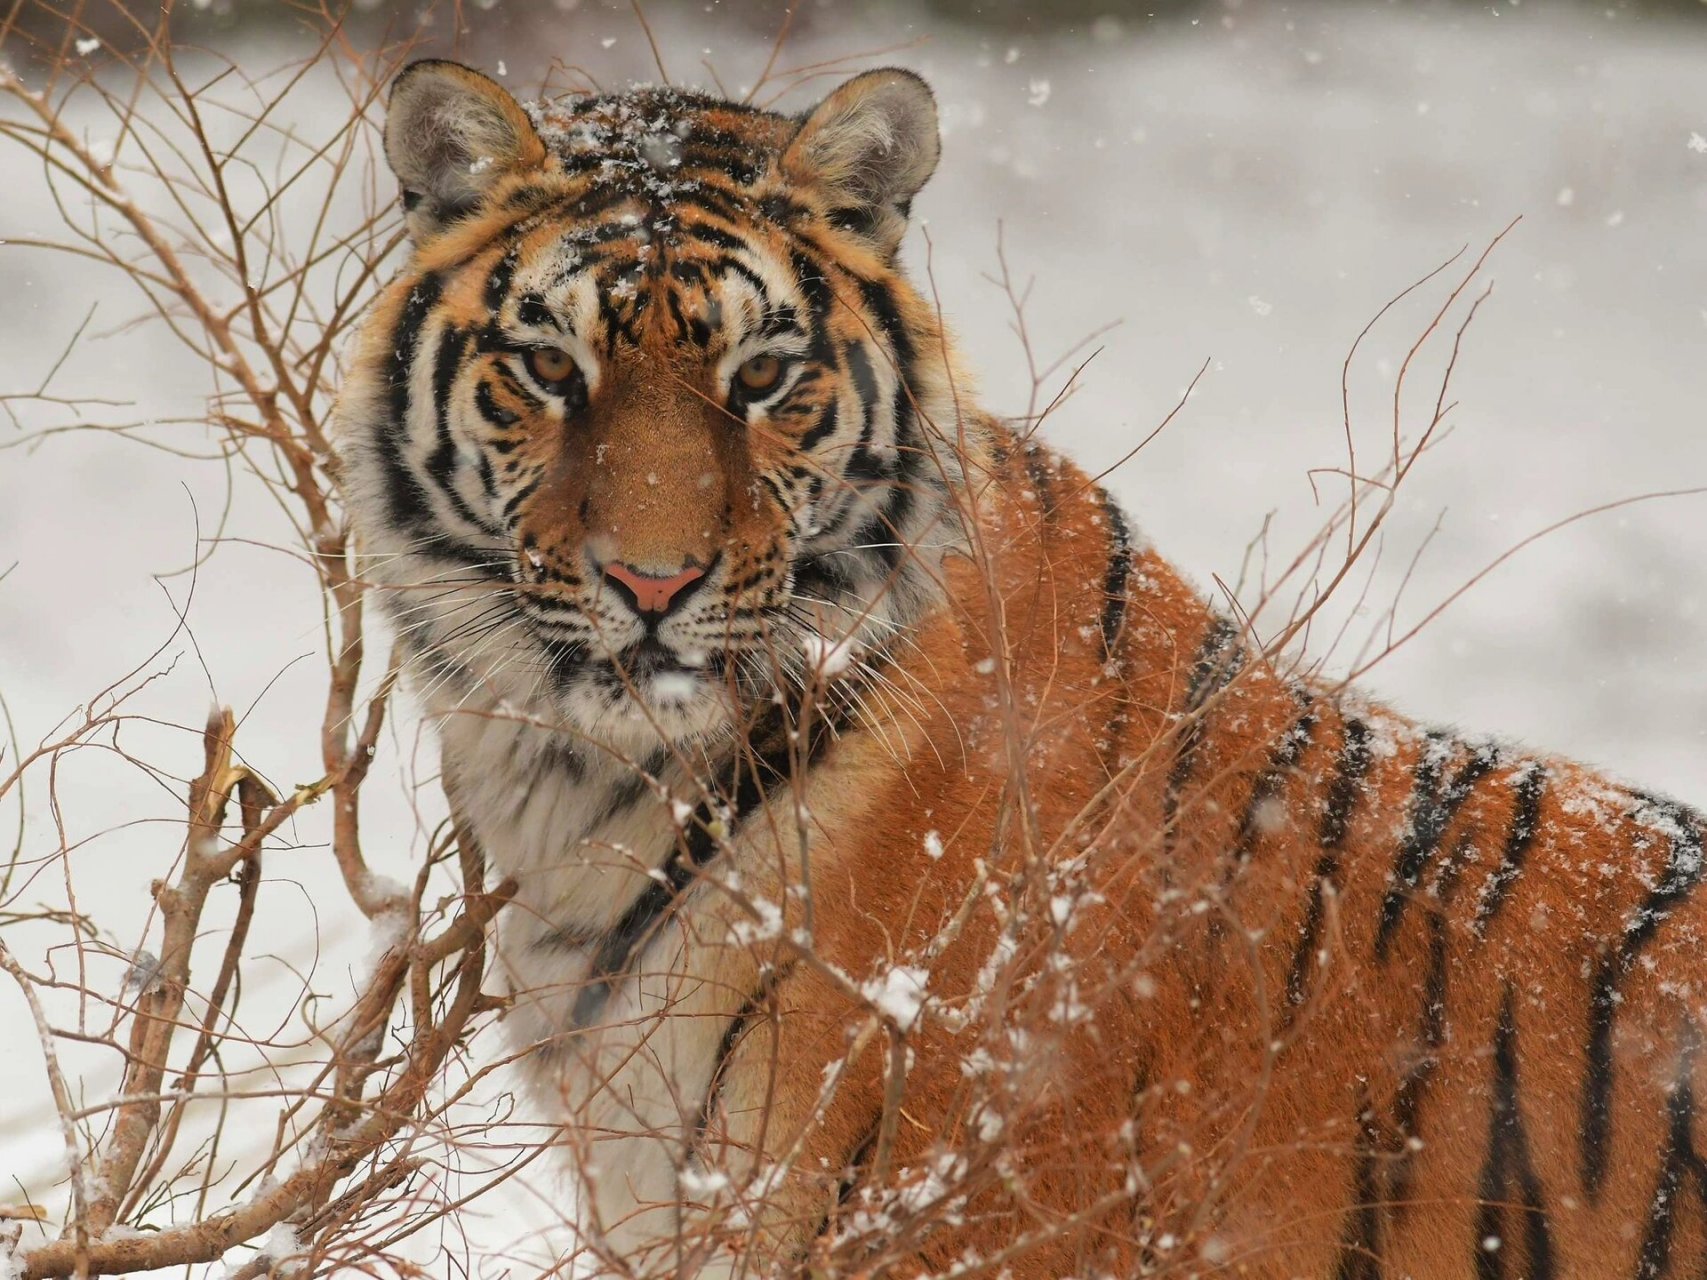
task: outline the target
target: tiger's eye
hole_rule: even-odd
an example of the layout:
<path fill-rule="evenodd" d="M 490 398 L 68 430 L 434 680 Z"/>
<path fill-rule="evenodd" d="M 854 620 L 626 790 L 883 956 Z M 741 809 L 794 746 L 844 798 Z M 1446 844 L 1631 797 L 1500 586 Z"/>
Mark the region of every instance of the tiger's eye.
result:
<path fill-rule="evenodd" d="M 784 369 L 783 361 L 775 355 L 765 354 L 753 357 L 742 364 L 737 371 L 736 378 L 742 390 L 748 393 L 762 393 L 773 389 L 780 380 Z"/>
<path fill-rule="evenodd" d="M 572 357 L 562 350 L 551 348 L 533 348 L 526 353 L 526 361 L 530 372 L 537 378 L 546 383 L 564 382 L 576 372 L 577 367 Z"/>

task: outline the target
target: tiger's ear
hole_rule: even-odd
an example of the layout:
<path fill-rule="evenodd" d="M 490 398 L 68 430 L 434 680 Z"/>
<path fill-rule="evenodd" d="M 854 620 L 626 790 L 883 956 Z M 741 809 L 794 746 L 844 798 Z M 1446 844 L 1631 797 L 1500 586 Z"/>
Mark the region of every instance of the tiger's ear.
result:
<path fill-rule="evenodd" d="M 470 68 L 450 61 L 424 60 L 409 65 L 392 82 L 384 130 L 384 148 L 390 167 L 401 184 L 407 230 L 417 245 L 474 209 L 499 179 L 512 172 L 544 163 L 546 149 L 525 112 L 505 88 Z"/>
<path fill-rule="evenodd" d="M 885 68 L 862 74 L 842 84 L 808 114 L 782 156 L 781 167 L 789 180 L 819 188 L 830 196 L 833 219 L 872 239 L 885 253 L 893 253 L 903 235 L 912 199 L 935 170 L 941 151 L 935 98 L 924 80 L 911 72 Z"/>

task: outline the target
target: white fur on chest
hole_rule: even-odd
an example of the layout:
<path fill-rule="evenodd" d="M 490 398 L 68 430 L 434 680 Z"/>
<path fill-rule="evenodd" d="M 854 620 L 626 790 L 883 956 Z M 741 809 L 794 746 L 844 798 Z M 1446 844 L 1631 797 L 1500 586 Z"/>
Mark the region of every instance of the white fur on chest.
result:
<path fill-rule="evenodd" d="M 649 761 L 626 762 L 592 749 L 572 752 L 564 739 L 517 720 L 460 714 L 442 726 L 446 768 L 458 810 L 482 845 L 495 875 L 516 881 L 516 896 L 499 917 L 496 960 L 512 1002 L 505 1025 L 545 1110 L 562 1117 L 592 1226 L 619 1255 L 674 1236 L 678 1174 L 688 1154 L 733 1005 L 729 968 L 747 959 L 712 913 L 692 909 L 714 892 L 705 884 L 684 889 L 676 910 L 652 923 L 607 992 L 595 968 L 603 945 L 679 852 L 681 826 L 703 796 L 681 761 L 667 752 Z"/>

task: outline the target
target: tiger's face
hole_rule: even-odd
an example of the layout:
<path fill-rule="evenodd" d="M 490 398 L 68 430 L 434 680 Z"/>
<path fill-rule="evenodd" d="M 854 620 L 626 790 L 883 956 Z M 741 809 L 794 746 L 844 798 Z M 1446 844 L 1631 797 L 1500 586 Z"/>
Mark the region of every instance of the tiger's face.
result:
<path fill-rule="evenodd" d="M 716 736 L 754 702 L 867 654 L 929 605 L 943 551 L 957 539 L 951 496 L 960 479 L 941 330 L 894 264 L 909 204 L 938 157 L 935 110 L 925 85 L 905 72 L 874 72 L 844 84 L 803 121 L 669 89 L 521 107 L 498 85 L 457 64 L 431 62 L 406 69 L 392 90 L 385 149 L 401 186 L 414 255 L 369 319 L 339 405 L 340 448 L 365 579 L 380 588 L 436 708 L 511 706 L 619 748 Z"/>

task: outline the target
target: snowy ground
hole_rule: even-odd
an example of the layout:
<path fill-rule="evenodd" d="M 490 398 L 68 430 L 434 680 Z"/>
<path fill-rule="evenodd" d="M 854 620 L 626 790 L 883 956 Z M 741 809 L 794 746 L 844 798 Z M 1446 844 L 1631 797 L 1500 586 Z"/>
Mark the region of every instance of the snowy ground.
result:
<path fill-rule="evenodd" d="M 1461 363 L 1453 436 L 1423 463 L 1400 507 L 1366 622 L 1383 615 L 1420 540 L 1445 515 L 1399 606 L 1413 620 L 1525 534 L 1573 511 L 1646 491 L 1707 484 L 1707 102 L 1699 91 L 1707 24 L 1636 23 L 1570 7 L 1246 7 L 1161 26 L 1103 20 L 1086 32 L 1035 40 L 920 26 L 900 10 L 839 5 L 817 10 L 790 56 L 799 62 L 926 35 L 929 43 L 892 56 L 933 79 L 944 107 L 946 158 L 918 204 L 938 291 L 994 406 L 1022 409 L 1026 383 L 1001 296 L 989 285 L 999 221 L 1015 271 L 1037 277 L 1027 319 L 1046 353 L 1118 319 L 1049 436 L 1096 468 L 1112 463 L 1164 415 L 1205 358 L 1211 369 L 1176 423 L 1111 481 L 1147 535 L 1202 582 L 1236 578 L 1246 545 L 1272 511 L 1277 549 L 1293 546 L 1321 520 L 1306 472 L 1344 463 L 1339 366 L 1352 339 L 1387 298 L 1466 243 L 1477 249 L 1518 214 L 1524 218 L 1490 265 L 1496 284 Z M 1476 588 L 1365 681 L 1409 713 L 1554 748 L 1707 804 L 1707 600 L 1700 571 L 1707 497 L 1630 507 L 1551 535 Z M 171 633 L 173 611 L 154 575 L 183 567 L 225 499 L 214 471 L 91 435 L 0 454 L 0 570 L 18 561 L 0 587 L 0 685 L 26 745 Z M 301 712 L 318 694 L 318 627 L 307 573 L 279 554 L 234 544 L 202 566 L 175 668 L 146 697 L 161 717 L 193 726 L 214 696 L 248 715 L 243 740 L 259 768 L 290 783 L 319 772 Z M 74 762 L 62 783 L 76 839 L 106 831 L 71 857 L 72 888 L 125 949 L 142 935 L 138 905 L 175 850 L 174 796 L 143 776 L 92 757 Z M 76 267 L 9 247 L 0 256 L 5 387 L 31 387 L 106 284 Z M 273 859 L 277 972 L 314 965 L 316 990 L 331 992 L 368 944 L 342 915 L 312 817 L 294 863 Z M 512 20 L 499 38 L 475 34 L 471 54 L 525 87 L 558 47 L 611 83 L 653 73 L 632 19 L 588 8 L 539 25 Z M 143 331 L 91 342 L 70 368 L 83 390 L 138 401 L 152 415 L 194 410 L 205 387 L 199 370 Z M 0 1181 L 45 1191 L 55 1140 L 42 1123 L 43 1075 L 26 1035 L 0 1043 Z M 1415 305 L 1395 313 L 1368 341 L 1354 405 L 1366 456 L 1380 449 L 1392 374 L 1425 317 Z M 755 39 L 699 13 L 647 6 L 677 68 L 708 54 L 734 80 L 764 60 Z M 34 173 L 10 157 L 0 239 L 53 226 Z M 397 795 L 369 824 L 368 845 L 399 873 L 422 843 L 413 813 Z M 278 540 L 277 517 L 250 489 L 238 488 L 229 533 Z M 165 730 L 135 742 L 186 775 L 197 766 L 194 740 Z M 67 1053 L 94 1098 L 111 1085 L 112 1061 Z M 384 779 L 402 777 L 417 743 L 405 728 L 385 746 Z M 31 813 L 27 848 L 58 847 L 47 813 Z M 482 1230 L 492 1240 L 514 1231 L 513 1202 Z M 40 901 L 65 899 L 58 872 L 33 888 Z M 0 1017 L 18 1027 L 22 1005 L 2 989 Z M 255 66 L 288 56 L 271 45 L 244 55 Z M 108 301 L 110 327 L 130 302 Z M 163 585 L 182 601 L 187 577 Z"/>

